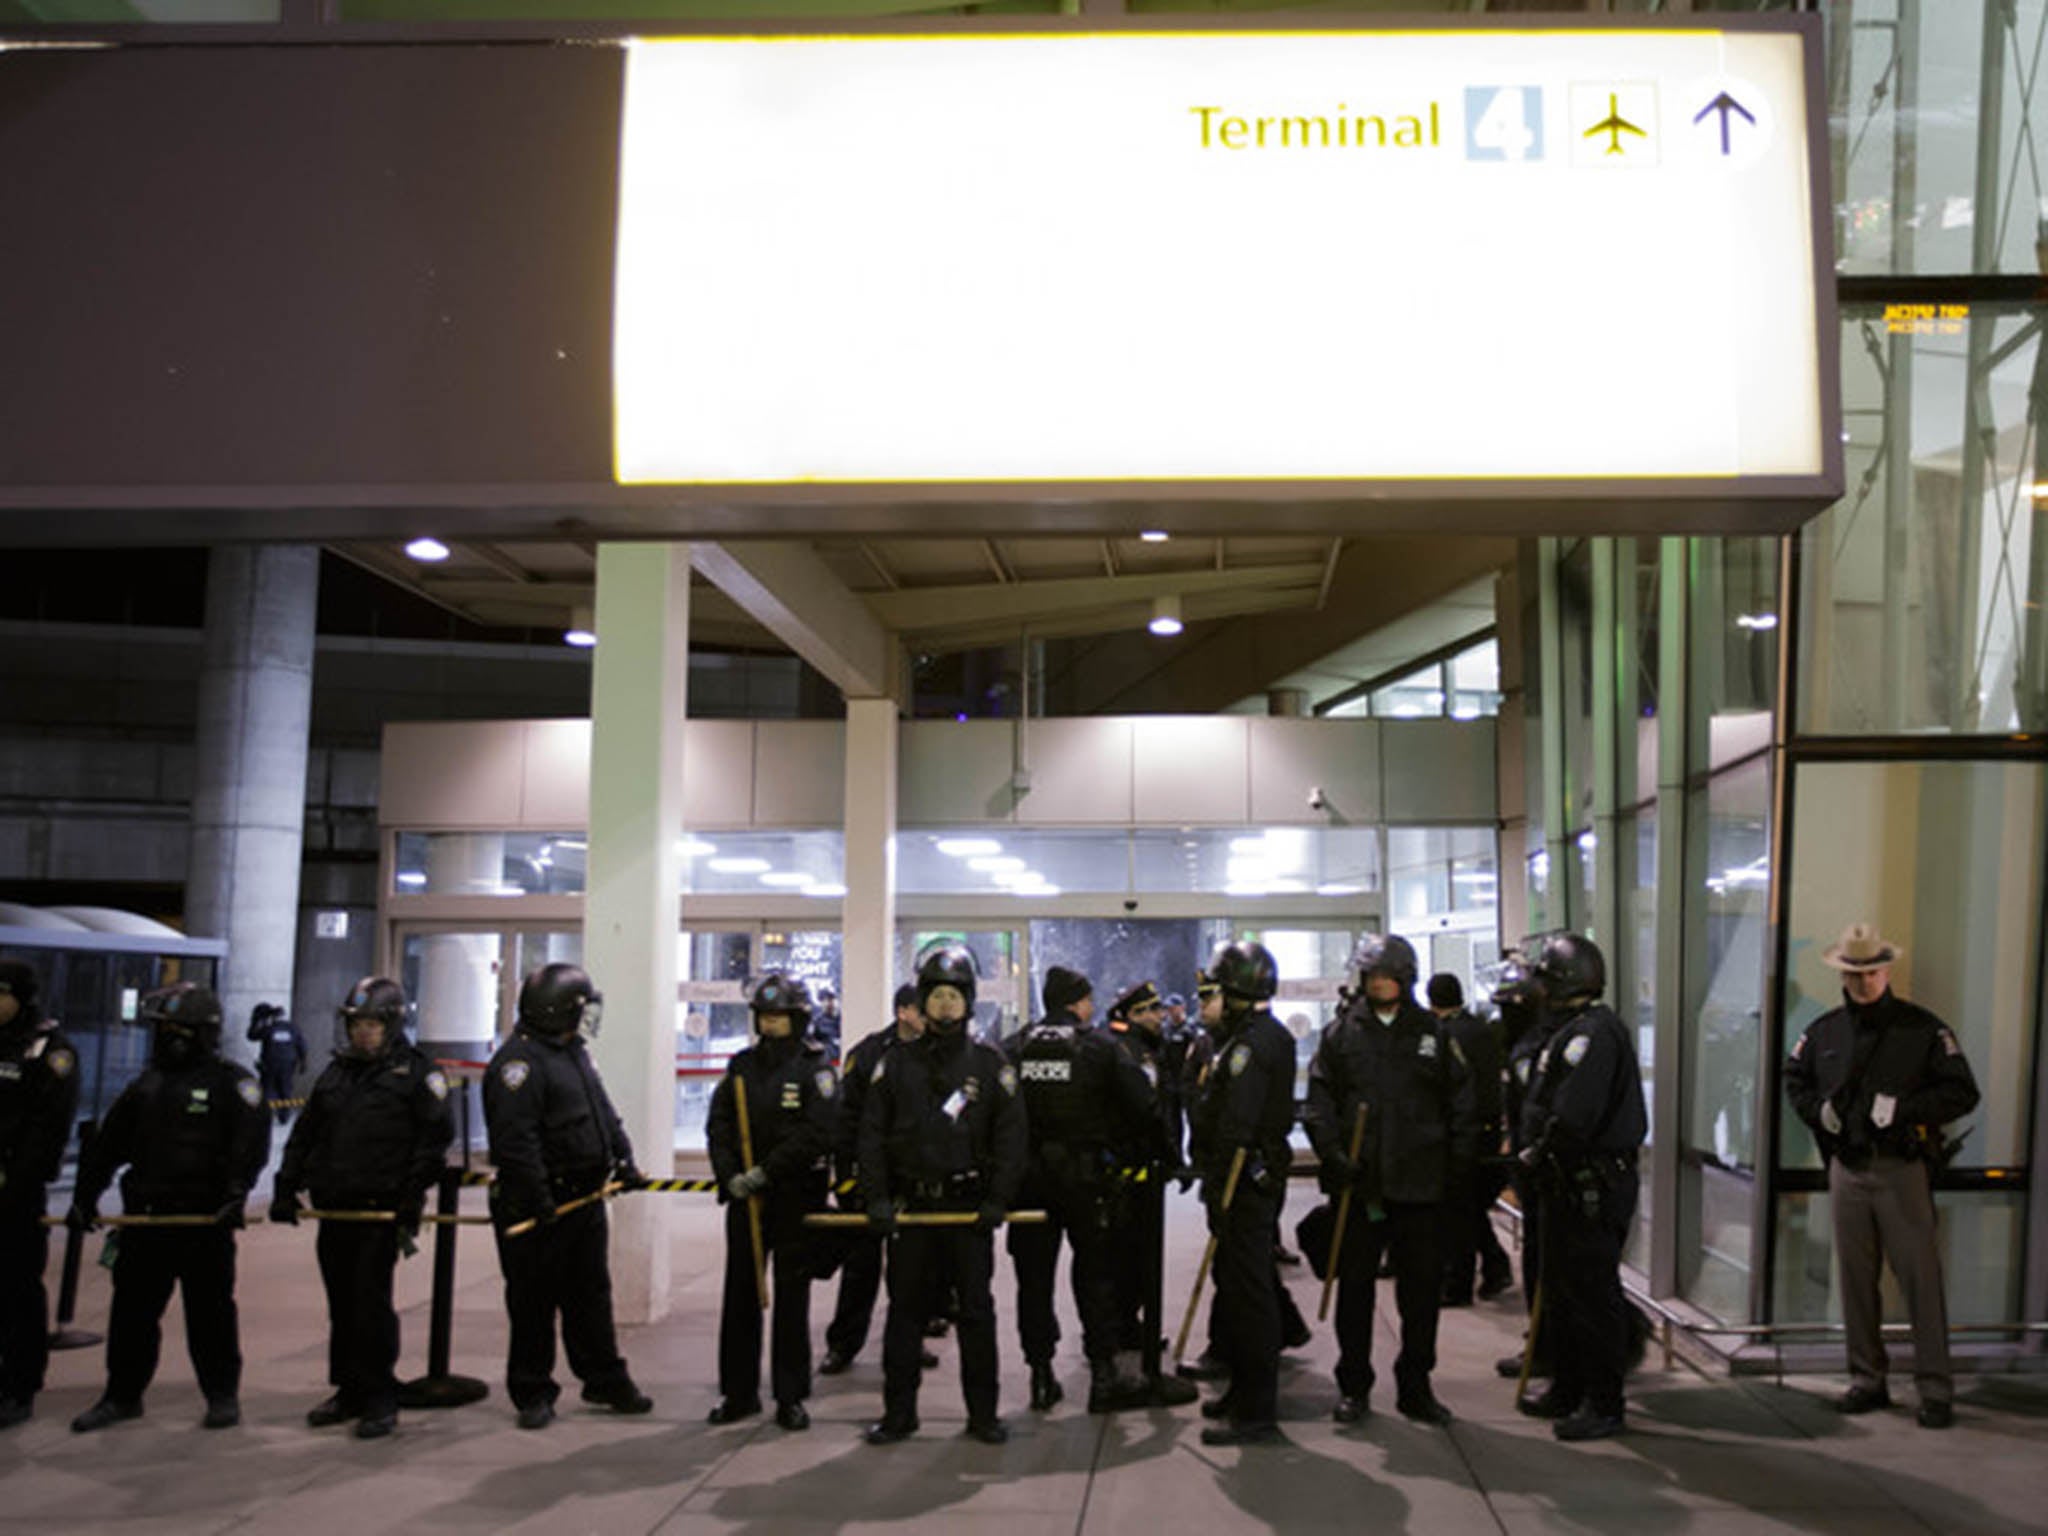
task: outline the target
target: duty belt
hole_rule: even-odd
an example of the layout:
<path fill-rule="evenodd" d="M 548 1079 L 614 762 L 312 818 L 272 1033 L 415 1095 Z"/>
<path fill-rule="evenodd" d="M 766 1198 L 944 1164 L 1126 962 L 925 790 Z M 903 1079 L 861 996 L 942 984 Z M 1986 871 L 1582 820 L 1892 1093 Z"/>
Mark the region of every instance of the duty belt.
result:
<path fill-rule="evenodd" d="M 982 1175 L 977 1172 L 965 1172 L 934 1180 L 912 1180 L 907 1187 L 909 1202 L 916 1205 L 979 1204 L 984 1183 Z"/>

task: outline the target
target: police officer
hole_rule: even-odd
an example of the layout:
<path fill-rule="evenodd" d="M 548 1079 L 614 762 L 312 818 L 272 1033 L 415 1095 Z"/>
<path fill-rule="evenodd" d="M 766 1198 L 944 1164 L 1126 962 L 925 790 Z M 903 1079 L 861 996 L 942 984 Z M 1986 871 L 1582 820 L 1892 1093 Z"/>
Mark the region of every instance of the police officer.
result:
<path fill-rule="evenodd" d="M 453 1133 L 446 1078 L 403 1034 L 409 1006 L 401 986 L 386 977 L 364 977 L 351 988 L 336 1014 L 340 1036 L 331 1062 L 321 1073 L 291 1134 L 273 1187 L 271 1222 L 297 1225 L 301 1190 L 308 1190 L 317 1210 L 393 1212 L 395 1221 L 322 1221 L 315 1246 L 330 1319 L 328 1378 L 335 1391 L 307 1413 L 307 1422 L 318 1428 L 354 1420 L 358 1439 L 382 1439 L 397 1426 L 400 1327 L 393 1303 L 394 1274 L 401 1244 L 409 1245 L 419 1229 L 427 1192 L 439 1177 Z"/>
<path fill-rule="evenodd" d="M 864 1037 L 846 1057 L 841 1080 L 841 1106 L 836 1125 L 834 1157 L 842 1210 L 857 1211 L 865 1207 L 857 1187 L 859 1132 L 868 1083 L 883 1054 L 896 1046 L 921 1038 L 925 1028 L 914 984 L 900 986 L 893 999 L 894 1022 Z M 818 1368 L 820 1374 L 837 1375 L 848 1369 L 866 1342 L 881 1281 L 883 1258 L 883 1239 L 864 1230 L 847 1237 L 841 1263 L 840 1283 L 834 1315 L 825 1332 L 826 1353 Z M 921 1362 L 927 1370 L 937 1364 L 936 1355 L 924 1354 Z"/>
<path fill-rule="evenodd" d="M 836 1066 L 841 1060 L 843 1026 L 836 991 L 828 986 L 819 989 L 818 1006 L 808 1026 L 811 1039 L 822 1048 L 829 1063 Z"/>
<path fill-rule="evenodd" d="M 1535 1173 L 1543 1248 L 1541 1284 L 1554 1375 L 1549 1389 L 1529 1407 L 1537 1416 L 1554 1419 L 1553 1434 L 1566 1442 L 1605 1438 L 1625 1430 L 1623 1384 L 1629 1347 L 1629 1312 L 1619 1280 L 1620 1258 L 1638 1197 L 1637 1153 L 1648 1132 L 1641 1077 L 1630 1032 L 1600 998 L 1607 984 L 1604 957 L 1592 940 L 1570 932 L 1548 939 L 1531 973 L 1558 1025 L 1537 1059 L 1533 1095 L 1542 1118 L 1533 1143 L 1519 1155 Z"/>
<path fill-rule="evenodd" d="M 924 1332 L 942 1276 L 958 1287 L 960 1368 L 970 1435 L 986 1444 L 1001 1444 L 1009 1435 L 997 1412 L 998 1378 L 996 1323 L 992 1293 L 993 1231 L 1002 1224 L 1024 1173 L 1027 1133 L 1016 1071 L 996 1049 L 967 1038 L 977 987 L 972 957 L 963 949 L 947 947 L 926 958 L 917 975 L 918 1001 L 927 1026 L 923 1037 L 885 1052 L 870 1078 L 860 1134 L 860 1179 L 871 1228 L 889 1236 L 888 1276 L 890 1297 L 884 1344 L 884 1414 L 865 1433 L 870 1444 L 891 1444 L 914 1434 Z M 897 1212 L 974 1214 L 972 1225 L 897 1227 Z"/>
<path fill-rule="evenodd" d="M 1503 1085 L 1503 1109 L 1509 1156 L 1508 1169 L 1518 1208 L 1523 1213 L 1520 1255 L 1524 1304 L 1533 1307 L 1541 1270 L 1542 1237 L 1534 1172 L 1518 1155 L 1538 1140 L 1547 1111 L 1533 1097 L 1535 1067 L 1558 1022 L 1543 1005 L 1542 992 L 1530 974 L 1534 964 L 1519 950 L 1510 950 L 1504 957 L 1491 997 L 1499 1013 L 1506 1052 Z M 1529 1364 L 1531 1378 L 1549 1378 L 1548 1328 L 1540 1328 Z M 1525 1337 L 1525 1348 L 1496 1361 L 1496 1373 L 1507 1379 L 1520 1379 L 1530 1344 Z"/>
<path fill-rule="evenodd" d="M 1217 1239 L 1211 1344 L 1229 1370 L 1229 1388 L 1202 1408 L 1205 1416 L 1222 1421 L 1202 1431 L 1206 1445 L 1234 1445 L 1278 1442 L 1277 1380 L 1282 1328 L 1274 1237 L 1291 1158 L 1288 1139 L 1294 1116 L 1295 1041 L 1266 1008 L 1279 983 L 1272 953 L 1258 943 L 1235 943 L 1219 948 L 1207 972 L 1219 992 L 1221 1013 L 1215 1055 L 1206 1068 L 1190 1122 L 1211 1231 Z"/>
<path fill-rule="evenodd" d="M 117 1170 L 127 1166 L 121 1182 L 124 1210 L 129 1216 L 207 1217 L 204 1223 L 127 1226 L 118 1236 L 107 1350 L 107 1382 L 101 1399 L 72 1420 L 73 1431 L 89 1432 L 143 1413 L 143 1395 L 158 1366 L 161 1318 L 174 1288 L 181 1291 L 188 1349 L 207 1405 L 203 1426 L 222 1429 L 240 1423 L 238 1392 L 242 1366 L 235 1295 L 236 1229 L 244 1225 L 244 1204 L 268 1157 L 271 1124 L 256 1077 L 219 1055 L 223 1012 L 217 994 L 187 982 L 146 997 L 140 1017 L 154 1029 L 150 1064 L 115 1100 L 100 1131 L 81 1154 L 77 1185 L 66 1223 L 81 1231 L 96 1225 L 98 1202 Z"/>
<path fill-rule="evenodd" d="M 1879 1288 L 1883 1263 L 1888 1259 L 1905 1298 L 1911 1322 L 1919 1424 L 1947 1429 L 1954 1421 L 1944 1290 L 1931 1185 L 1935 1168 L 1946 1159 L 1942 1127 L 1972 1110 L 1980 1098 L 1971 1069 L 1952 1030 L 1930 1011 L 1897 997 L 1890 989 L 1890 968 L 1902 952 L 1867 924 L 1853 924 L 1823 954 L 1823 962 L 1843 975 L 1844 1004 L 1813 1021 L 1796 1044 L 1784 1072 L 1790 1103 L 1813 1132 L 1827 1166 L 1835 1251 L 1838 1258 L 1851 1385 L 1835 1404 L 1844 1414 L 1862 1413 L 1890 1406 Z"/>
<path fill-rule="evenodd" d="M 710 1160 L 726 1210 L 726 1258 L 719 1341 L 719 1402 L 709 1413 L 710 1424 L 726 1424 L 759 1412 L 762 1321 L 749 1209 L 757 1200 L 762 1247 L 773 1268 L 773 1311 L 770 1370 L 778 1426 L 794 1432 L 808 1428 L 811 1361 L 809 1330 L 810 1252 L 802 1219 L 825 1205 L 839 1104 L 839 1080 L 823 1045 L 808 1031 L 812 1002 L 802 981 L 771 972 L 757 986 L 750 1001 L 757 1043 L 734 1054 L 712 1096 L 705 1125 Z M 740 1095 L 744 1094 L 752 1160 L 740 1133 Z"/>
<path fill-rule="evenodd" d="M 555 1315 L 560 1312 L 562 1342 L 571 1369 L 583 1383 L 582 1398 L 625 1414 L 645 1414 L 653 1403 L 637 1388 L 618 1349 L 612 1309 L 606 1209 L 599 1195 L 609 1181 L 630 1190 L 644 1185 L 624 1129 L 584 1045 L 601 1020 L 602 998 L 580 966 L 557 962 L 538 968 L 523 979 L 515 1028 L 490 1063 L 483 1083 L 490 1158 L 498 1170 L 491 1206 L 510 1323 L 507 1385 L 521 1429 L 542 1429 L 554 1418 Z M 578 1201 L 576 1209 L 558 1214 L 558 1207 Z M 524 1223 L 536 1224 L 519 1234 L 509 1230 Z"/>
<path fill-rule="evenodd" d="M 29 1420 L 35 1395 L 43 1386 L 49 1347 L 47 1298 L 42 1278 L 49 1250 L 43 1222 L 48 1183 L 57 1176 L 76 1115 L 79 1092 L 76 1051 L 59 1028 L 41 1014 L 37 973 L 23 961 L 0 960 L 0 1430 Z"/>
<path fill-rule="evenodd" d="M 258 1070 L 266 1098 L 270 1102 L 279 1125 L 286 1123 L 290 1112 L 284 1101 L 291 1099 L 299 1070 L 309 1059 L 306 1043 L 300 1031 L 279 1006 L 266 1002 L 255 1005 L 245 1038 L 258 1045 Z"/>
<path fill-rule="evenodd" d="M 1331 1416 L 1340 1424 L 1364 1418 L 1375 1375 L 1370 1359 L 1377 1274 L 1382 1254 L 1391 1254 L 1402 1343 L 1394 1364 L 1398 1412 L 1417 1422 L 1444 1425 L 1452 1416 L 1431 1389 L 1443 1271 L 1444 1199 L 1468 1175 L 1478 1145 L 1471 1076 L 1461 1050 L 1439 1019 L 1415 1004 L 1417 964 L 1413 947 L 1399 935 L 1368 935 L 1353 954 L 1351 1003 L 1326 1029 L 1311 1064 L 1304 1124 L 1320 1161 L 1325 1193 L 1354 1192 L 1339 1263 L 1337 1314 L 1339 1400 Z M 1364 1130 L 1355 1162 L 1350 1151 L 1362 1115 Z"/>
<path fill-rule="evenodd" d="M 1011 1228 L 1007 1239 L 1017 1278 L 1018 1332 L 1030 1375 L 1030 1407 L 1049 1411 L 1064 1395 L 1051 1364 L 1060 1333 L 1054 1306 L 1054 1284 L 1062 1234 L 1073 1249 L 1070 1279 L 1090 1373 L 1089 1413 L 1141 1405 L 1149 1396 L 1143 1383 L 1119 1374 L 1117 1363 L 1115 1238 L 1113 1232 L 1119 1149 L 1135 1148 L 1147 1162 L 1157 1161 L 1163 1140 L 1156 1094 L 1144 1071 L 1105 1034 L 1092 1028 L 1093 996 L 1087 977 L 1057 965 L 1049 970 L 1042 991 L 1046 1015 L 1021 1033 L 1012 1050 L 1025 1111 L 1030 1152 L 1021 1200 L 1048 1213 L 1046 1223 Z"/>
<path fill-rule="evenodd" d="M 1480 1018 L 1466 1008 L 1462 982 L 1453 973 L 1441 972 L 1429 978 L 1425 993 L 1430 1010 L 1462 1052 L 1472 1078 L 1478 1142 L 1469 1176 L 1447 1194 L 1445 1237 L 1446 1262 L 1442 1306 L 1467 1306 L 1473 1301 L 1475 1260 L 1479 1271 L 1478 1297 L 1489 1300 L 1511 1288 L 1513 1265 L 1493 1229 L 1491 1210 L 1505 1176 L 1501 1158 L 1503 1099 L 1504 1045 L 1499 1022 Z"/>

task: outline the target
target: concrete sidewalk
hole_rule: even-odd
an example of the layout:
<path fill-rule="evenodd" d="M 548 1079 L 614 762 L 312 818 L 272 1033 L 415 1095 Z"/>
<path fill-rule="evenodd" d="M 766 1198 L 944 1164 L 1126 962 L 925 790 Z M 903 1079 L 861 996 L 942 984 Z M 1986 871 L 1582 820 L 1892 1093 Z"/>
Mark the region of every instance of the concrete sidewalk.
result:
<path fill-rule="evenodd" d="M 103 1367 L 98 1349 L 57 1354 L 34 1422 L 0 1436 L 0 1533 L 290 1532 L 294 1536 L 367 1536 L 380 1531 L 754 1533 L 863 1532 L 913 1523 L 923 1532 L 1081 1533 L 1214 1531 L 1500 1533 L 1802 1532 L 1870 1536 L 1935 1531 L 1984 1536 L 2048 1531 L 2048 1377 L 1965 1378 L 1956 1429 L 1930 1433 L 1913 1424 L 1908 1382 L 1893 1413 L 1845 1420 L 1826 1406 L 1840 1379 L 1706 1381 L 1686 1369 L 1644 1371 L 1631 1380 L 1632 1433 L 1615 1441 L 1570 1448 L 1515 1411 L 1491 1363 L 1516 1345 L 1520 1310 L 1499 1302 L 1445 1314 L 1436 1390 L 1460 1417 L 1448 1431 L 1416 1427 L 1391 1412 L 1391 1283 L 1382 1283 L 1375 1416 L 1349 1429 L 1330 1424 L 1334 1343 L 1326 1326 L 1282 1371 L 1286 1446 L 1220 1451 L 1203 1448 L 1193 1408 L 1090 1417 L 1071 1310 L 1059 1364 L 1070 1397 L 1049 1415 L 1027 1412 L 1005 1261 L 998 1264 L 1008 1446 L 989 1449 L 965 1438 L 952 1341 L 923 1387 L 920 1436 L 885 1450 L 860 1444 L 857 1430 L 879 1412 L 879 1326 L 852 1371 L 818 1383 L 810 1432 L 786 1435 L 765 1418 L 712 1430 L 720 1258 L 720 1225 L 708 1198 L 675 1197 L 675 1310 L 658 1326 L 625 1330 L 624 1349 L 656 1412 L 627 1421 L 581 1407 L 566 1373 L 562 1418 L 545 1433 L 518 1432 L 501 1386 L 505 1329 L 492 1244 L 480 1229 L 462 1230 L 454 1368 L 490 1381 L 490 1399 L 459 1411 L 406 1414 L 397 1438 L 376 1444 L 304 1427 L 303 1411 L 326 1394 L 324 1316 L 308 1230 L 256 1228 L 242 1236 L 243 1427 L 205 1433 L 174 1303 L 163 1365 L 142 1421 L 76 1437 L 67 1420 L 97 1397 Z M 429 1265 L 424 1256 L 401 1267 L 406 1375 L 424 1370 Z M 1199 1251 L 1199 1210 L 1178 1198 L 1170 1234 L 1168 1309 L 1175 1319 Z M 103 1330 L 109 1294 L 106 1272 L 89 1265 L 78 1326 Z M 837 1283 L 813 1291 L 813 1336 L 821 1336 Z M 1297 1269 L 1289 1280 L 1311 1318 L 1319 1286 Z"/>

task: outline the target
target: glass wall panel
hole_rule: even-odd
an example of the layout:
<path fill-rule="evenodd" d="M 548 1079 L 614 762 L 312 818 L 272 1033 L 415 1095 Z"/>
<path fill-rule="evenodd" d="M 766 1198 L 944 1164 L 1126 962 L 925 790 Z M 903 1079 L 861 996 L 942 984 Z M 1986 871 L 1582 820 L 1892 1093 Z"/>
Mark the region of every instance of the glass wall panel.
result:
<path fill-rule="evenodd" d="M 1937 1217 L 1950 1325 L 1995 1323 L 2020 1316 L 2026 1196 L 2023 1192 L 1945 1191 L 1936 1194 Z M 1780 1322 L 1841 1322 L 1839 1274 L 1833 1261 L 1829 1196 L 1824 1192 L 1779 1195 L 1773 1282 L 1773 1317 Z M 1903 1323 L 1908 1316 L 1892 1275 L 1887 1268 L 1883 1283 L 1886 1321 Z"/>
<path fill-rule="evenodd" d="M 1688 771 L 1694 773 L 1727 766 L 1770 745 L 1778 675 L 1778 612 L 1779 542 L 1768 538 L 1693 539 L 1690 549 L 1691 632 L 1688 659 L 1692 711 Z"/>
<path fill-rule="evenodd" d="M 1800 730 L 1813 734 L 1995 733 L 2048 728 L 2047 551 L 2036 487 L 2048 482 L 2048 446 L 2038 428 L 2048 393 L 2039 306 L 1977 307 L 1966 321 L 1899 323 L 1874 310 L 1845 314 L 1843 342 L 1849 495 L 1801 532 Z"/>
<path fill-rule="evenodd" d="M 678 934 L 679 1016 L 676 1050 L 678 1071 L 676 1100 L 675 1149 L 701 1152 L 705 1147 L 704 1126 L 710 1098 L 730 1056 L 752 1040 L 752 1018 L 747 1003 L 747 985 L 753 976 L 753 934 L 746 930 L 684 930 Z"/>
<path fill-rule="evenodd" d="M 1046 831 L 1009 826 L 954 829 L 924 829 L 900 832 L 897 838 L 897 889 L 906 894 L 1010 894 L 1022 897 L 1049 897 L 1062 893 L 1118 893 L 1131 889 L 1129 834 L 1122 829 Z"/>
<path fill-rule="evenodd" d="M 725 894 L 767 892 L 829 898 L 844 897 L 844 833 L 837 829 L 769 832 L 711 832 L 686 835 L 682 844 L 681 890 L 687 894 Z"/>
<path fill-rule="evenodd" d="M 397 837 L 394 881 L 397 894 L 521 896 L 543 894 L 580 894 L 585 890 L 586 842 L 580 833 L 491 832 L 399 833 Z"/>
<path fill-rule="evenodd" d="M 1561 548 L 1557 571 L 1564 754 L 1563 804 L 1568 821 L 1567 832 L 1578 832 L 1592 825 L 1595 767 L 1593 709 L 1593 620 L 1592 539 L 1579 539 Z M 1584 906 L 1565 918 L 1570 926 L 1584 926 L 1591 909 Z"/>
<path fill-rule="evenodd" d="M 1062 893 L 1200 894 L 1221 892 L 1246 897 L 1297 894 L 1344 896 L 1377 892 L 1381 885 L 1379 835 L 1376 827 L 1177 828 L 1045 830 L 1002 826 L 909 831 L 898 836 L 898 891 L 908 894 L 1007 894 L 1044 898 Z"/>
<path fill-rule="evenodd" d="M 1453 718 L 1468 719 L 1498 715 L 1501 698 L 1498 647 L 1496 640 L 1489 639 L 1453 657 L 1448 664 L 1451 683 L 1450 714 Z"/>
<path fill-rule="evenodd" d="M 2018 1167 L 2027 1163 L 2041 962 L 2038 946 L 2048 825 L 2048 768 L 2037 763 L 1917 762 L 1801 764 L 1795 771 L 1782 1052 L 1822 1013 L 1841 1004 L 1839 976 L 1821 963 L 1821 954 L 1850 922 L 1871 921 L 1905 951 L 1892 972 L 1894 991 L 1938 1013 L 1955 1030 L 1983 1093 L 1954 1167 Z M 1805 1124 L 1784 1113 L 1779 1152 L 1781 1167 L 1821 1166 Z"/>

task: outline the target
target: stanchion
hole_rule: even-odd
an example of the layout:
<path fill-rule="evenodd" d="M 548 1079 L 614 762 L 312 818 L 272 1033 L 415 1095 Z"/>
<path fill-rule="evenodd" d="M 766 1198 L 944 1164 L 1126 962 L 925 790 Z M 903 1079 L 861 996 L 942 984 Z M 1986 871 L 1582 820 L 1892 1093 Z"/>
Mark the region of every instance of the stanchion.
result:
<path fill-rule="evenodd" d="M 894 1220 L 898 1226 L 917 1227 L 962 1227 L 975 1225 L 980 1219 L 978 1213 L 970 1211 L 947 1211 L 943 1212 L 908 1212 L 897 1215 Z M 867 1214 L 854 1212 L 815 1212 L 803 1217 L 803 1226 L 814 1228 L 862 1228 L 868 1225 Z M 1018 1225 L 1041 1224 L 1049 1220 L 1044 1210 L 1025 1209 L 1006 1213 L 1005 1222 Z"/>
<path fill-rule="evenodd" d="M 50 1338 L 50 1348 L 55 1351 L 94 1347 L 103 1342 L 103 1335 L 72 1327 L 80 1279 L 85 1233 L 67 1228 L 54 1326 Z M 89 1119 L 79 1123 L 80 1161 L 96 1132 L 96 1122 Z"/>
<path fill-rule="evenodd" d="M 444 1168 L 438 1183 L 433 1285 L 430 1315 L 429 1364 L 428 1375 L 400 1385 L 399 1404 L 407 1408 L 454 1408 L 486 1398 L 489 1386 L 479 1379 L 450 1374 L 457 1227 L 461 1219 L 456 1215 L 463 1170 L 452 1166 Z"/>

